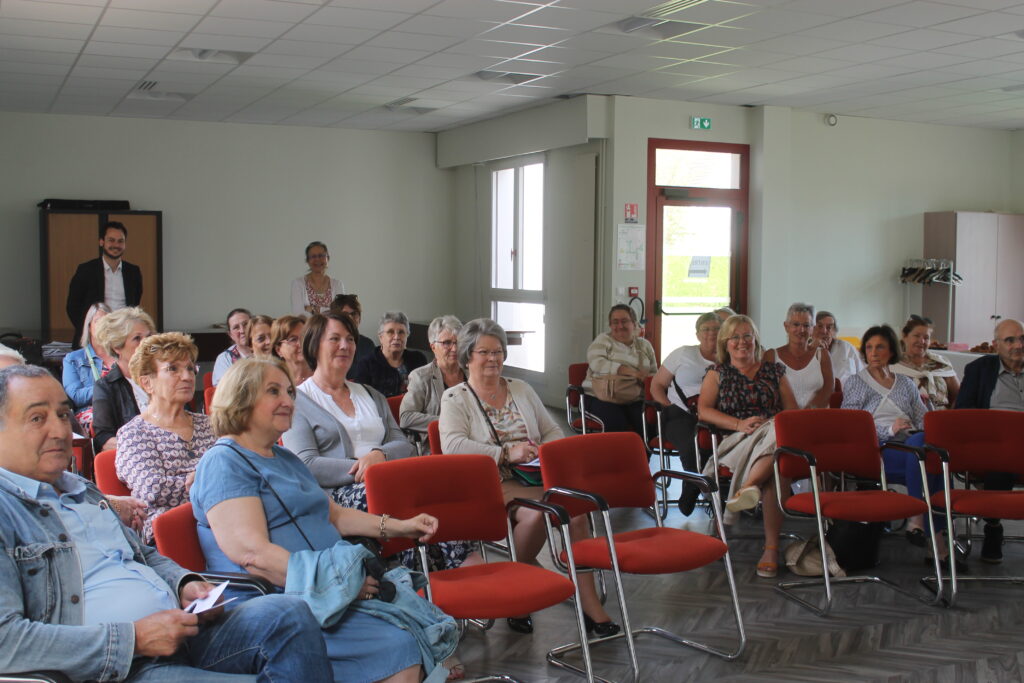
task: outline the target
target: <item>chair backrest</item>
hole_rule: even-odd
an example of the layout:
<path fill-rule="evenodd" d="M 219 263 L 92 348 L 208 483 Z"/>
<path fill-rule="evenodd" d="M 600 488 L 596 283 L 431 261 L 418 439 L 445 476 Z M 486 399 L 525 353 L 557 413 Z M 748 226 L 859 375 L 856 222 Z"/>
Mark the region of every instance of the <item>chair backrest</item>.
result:
<path fill-rule="evenodd" d="M 442 454 L 443 452 L 441 439 L 439 431 L 439 421 L 435 420 L 428 424 L 428 441 L 430 453 L 435 455 Z"/>
<path fill-rule="evenodd" d="M 215 394 L 216 388 L 214 385 L 209 387 L 205 388 L 203 393 L 204 399 L 204 413 L 209 414 L 211 404 Z"/>
<path fill-rule="evenodd" d="M 578 386 L 582 385 L 586 378 L 589 367 L 589 363 L 573 363 L 568 366 L 568 384 Z M 578 391 L 570 391 L 568 398 L 573 404 L 577 404 L 580 398 Z"/>
<path fill-rule="evenodd" d="M 117 496 L 131 496 L 131 491 L 118 477 L 116 471 L 116 450 L 104 450 L 96 456 L 93 463 L 96 483 L 98 488 L 106 495 Z"/>
<path fill-rule="evenodd" d="M 924 421 L 926 443 L 945 449 L 950 453 L 950 471 L 959 472 L 968 471 L 979 473 L 986 471 L 1024 473 L 1024 412 L 984 409 L 936 410 L 926 413 Z M 936 454 L 929 452 L 928 469 L 934 473 L 942 471 Z"/>
<path fill-rule="evenodd" d="M 655 489 L 649 468 L 646 449 L 640 436 L 632 432 L 609 432 L 573 436 L 543 444 L 539 450 L 544 487 L 548 489 L 554 487 L 574 488 L 600 495 L 612 507 L 651 507 L 655 500 Z M 590 503 L 559 497 L 553 501 L 565 507 L 574 516 L 594 509 Z"/>
<path fill-rule="evenodd" d="M 400 421 L 399 414 L 400 416 L 400 406 L 405 393 L 396 396 L 388 397 L 387 401 L 392 414 L 396 422 Z"/>
<path fill-rule="evenodd" d="M 845 472 L 869 479 L 879 479 L 881 471 L 881 458 L 874 421 L 870 413 L 862 410 L 822 410 L 808 409 L 783 411 L 774 417 L 777 445 L 809 452 L 815 456 L 818 472 Z M 809 476 L 806 461 L 796 456 L 784 455 L 780 459 L 780 470 L 783 475 L 794 479 Z"/>
<path fill-rule="evenodd" d="M 160 554 L 174 561 L 181 566 L 192 571 L 201 572 L 206 569 L 206 562 L 199 540 L 191 502 L 186 502 L 158 515 L 153 522 L 153 530 L 157 549 Z"/>
<path fill-rule="evenodd" d="M 507 534 L 506 513 L 497 465 L 491 457 L 483 455 L 433 455 L 429 457 L 404 459 L 376 464 L 367 470 L 365 479 L 368 509 L 371 514 L 388 514 L 397 518 L 408 518 L 420 513 L 429 513 L 438 519 L 438 532 L 430 543 L 454 540 L 472 540 L 495 541 L 505 539 Z M 384 556 L 414 545 L 412 539 L 394 539 L 384 543 Z"/>
<path fill-rule="evenodd" d="M 843 398 L 843 394 L 840 380 L 836 377 L 834 384 L 834 390 L 830 396 L 829 403 L 829 407 L 833 409 L 838 409 L 842 407 Z"/>
<path fill-rule="evenodd" d="M 203 374 L 202 379 L 202 386 L 204 390 L 208 388 L 213 387 L 213 372 L 208 372 Z"/>

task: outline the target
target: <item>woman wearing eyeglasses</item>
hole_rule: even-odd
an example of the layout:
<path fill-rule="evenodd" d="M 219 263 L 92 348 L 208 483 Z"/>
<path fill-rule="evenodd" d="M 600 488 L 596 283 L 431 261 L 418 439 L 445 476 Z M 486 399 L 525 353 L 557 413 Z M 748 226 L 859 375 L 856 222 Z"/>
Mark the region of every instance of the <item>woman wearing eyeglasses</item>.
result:
<path fill-rule="evenodd" d="M 433 319 L 428 328 L 428 339 L 435 358 L 432 362 L 409 373 L 408 389 L 401 402 L 399 420 L 401 428 L 419 433 L 422 438 L 421 443 L 425 443 L 429 424 L 438 419 L 442 395 L 446 389 L 463 382 L 466 378 L 458 363 L 457 335 L 463 324 L 455 316 L 447 315 Z"/>
<path fill-rule="evenodd" d="M 496 461 L 506 504 L 514 498 L 541 499 L 544 487 L 519 482 L 513 473 L 514 465 L 531 462 L 537 458 L 539 445 L 564 437 L 533 388 L 521 380 L 502 378 L 502 371 L 507 352 L 507 337 L 502 327 L 492 320 L 481 318 L 466 323 L 458 333 L 458 362 L 466 371 L 467 381 L 445 391 L 441 403 L 439 428 L 444 454 L 487 454 Z M 514 519 L 513 540 L 519 561 L 534 563 L 546 540 L 543 514 L 535 510 L 517 508 Z M 580 576 L 579 588 L 587 629 L 601 637 L 613 635 L 620 630 L 605 611 L 597 595 L 592 572 Z M 522 633 L 532 633 L 533 625 L 530 614 L 507 619 L 510 629 Z M 573 518 L 571 530 L 574 538 L 586 534 L 586 517 Z M 470 559 L 473 564 L 482 560 L 475 553 Z"/>
<path fill-rule="evenodd" d="M 787 378 L 784 364 L 764 360 L 757 329 L 752 320 L 744 315 L 733 315 L 724 322 L 719 333 L 717 345 L 717 364 L 708 370 L 701 388 L 698 406 L 699 418 L 731 433 L 723 439 L 718 448 L 718 463 L 729 468 L 733 474 L 731 481 L 725 521 L 731 524 L 739 511 L 752 508 L 763 498 L 764 552 L 757 566 L 758 577 L 773 578 L 778 572 L 778 543 L 783 515 L 776 499 L 770 456 L 776 447 L 773 417 L 780 411 L 798 407 Z M 714 475 L 714 460 L 705 467 L 705 474 Z M 787 490 L 788 482 L 783 482 L 782 490 Z"/>
<path fill-rule="evenodd" d="M 304 331 L 306 320 L 305 316 L 285 315 L 275 320 L 271 329 L 272 355 L 283 360 L 294 383 L 299 385 L 311 376 L 312 372 L 302 355 L 301 344 L 302 335 Z"/>
<path fill-rule="evenodd" d="M 912 315 L 902 329 L 901 347 L 903 351 L 898 362 L 892 368 L 897 374 L 906 375 L 914 381 L 928 410 L 940 410 L 948 408 L 955 403 L 960 386 L 955 370 L 945 358 L 929 350 L 933 328 L 931 320 L 917 315 Z"/>
<path fill-rule="evenodd" d="M 139 346 L 130 361 L 131 378 L 147 393 L 149 401 L 143 411 L 119 429 L 117 435 L 116 469 L 119 478 L 127 484 L 133 496 L 148 505 L 141 535 L 147 543 L 152 541 L 152 522 L 156 516 L 188 500 L 199 458 L 217 441 L 207 415 L 187 411 L 184 406 L 193 398 L 195 387 L 197 348 L 190 336 L 177 332 L 168 332 L 147 337 Z"/>
<path fill-rule="evenodd" d="M 764 360 L 769 363 L 778 361 L 786 367 L 785 375 L 795 396 L 799 408 L 827 408 L 834 386 L 831 357 L 821 344 L 814 341 L 812 335 L 814 316 L 814 306 L 802 303 L 794 303 L 788 309 L 786 319 L 783 324 L 788 338 L 787 344 L 765 352 Z"/>

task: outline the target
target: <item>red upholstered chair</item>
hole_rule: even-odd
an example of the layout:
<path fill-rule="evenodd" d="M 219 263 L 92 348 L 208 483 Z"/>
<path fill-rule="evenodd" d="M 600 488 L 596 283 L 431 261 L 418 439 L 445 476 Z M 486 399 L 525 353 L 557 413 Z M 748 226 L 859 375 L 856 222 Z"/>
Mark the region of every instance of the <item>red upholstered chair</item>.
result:
<path fill-rule="evenodd" d="M 584 434 L 590 432 L 604 432 L 604 423 L 596 416 L 587 412 L 584 403 L 584 391 L 582 385 L 585 380 L 589 366 L 588 363 L 575 363 L 568 366 L 568 384 L 565 395 L 567 420 L 570 430 L 577 434 Z"/>
<path fill-rule="evenodd" d="M 430 453 L 435 455 L 443 453 L 442 444 L 439 431 L 439 421 L 436 420 L 428 424 L 428 440 Z"/>
<path fill-rule="evenodd" d="M 830 396 L 829 403 L 829 408 L 834 409 L 838 409 L 842 407 L 843 398 L 843 394 L 840 380 L 836 377 L 834 386 L 834 390 Z"/>
<path fill-rule="evenodd" d="M 790 496 L 782 505 L 783 512 L 791 516 L 815 518 L 823 568 L 829 566 L 824 552 L 826 520 L 844 520 L 854 522 L 881 522 L 902 519 L 927 512 L 928 506 L 923 500 L 887 490 L 883 463 L 872 414 L 861 410 L 811 410 L 785 410 L 774 417 L 777 447 L 774 455 L 775 485 L 779 500 L 783 501 L 779 476 L 795 479 L 810 477 L 813 491 Z M 832 606 L 832 584 L 877 582 L 921 601 L 919 596 L 879 576 L 857 576 L 831 577 L 827 570 L 821 579 L 780 582 L 776 588 L 783 595 L 824 617 Z M 842 491 L 821 491 L 818 476 L 827 473 L 844 474 L 881 483 L 879 489 Z M 820 606 L 794 594 L 793 589 L 824 585 L 825 604 Z M 886 443 L 886 447 L 899 447 L 921 454 L 918 448 Z M 933 554 L 936 550 L 934 532 L 931 536 Z M 934 567 L 940 571 L 937 558 Z"/>
<path fill-rule="evenodd" d="M 946 515 L 946 530 L 950 557 L 955 543 L 954 517 L 975 517 L 1019 520 L 1024 518 L 1024 491 L 988 491 L 969 488 L 952 488 L 950 475 L 960 473 L 969 474 L 968 479 L 989 472 L 1024 474 L 1024 413 L 1012 411 L 968 409 L 927 412 L 924 419 L 927 459 L 927 471 L 932 474 L 941 473 L 945 482 L 943 490 L 930 493 L 931 509 L 941 513 L 951 510 L 953 515 Z M 959 581 L 1024 581 L 1024 577 L 992 576 L 958 577 L 954 561 L 950 567 L 950 587 L 947 602 L 951 607 L 957 599 Z M 935 577 L 926 577 L 927 585 L 934 583 L 938 596 L 943 594 L 941 576 L 937 573 Z"/>
<path fill-rule="evenodd" d="M 490 457 L 482 455 L 434 455 L 424 458 L 412 458 L 381 463 L 366 471 L 367 506 L 371 513 L 405 518 L 424 512 L 439 518 L 438 531 L 431 542 L 459 540 L 490 541 L 507 540 L 511 548 L 511 525 L 503 498 L 497 466 Z M 511 560 L 429 572 L 425 545 L 417 543 L 422 567 L 428 578 L 427 597 L 445 612 L 459 620 L 490 620 L 538 611 L 574 596 L 579 633 L 585 639 L 585 630 L 579 595 L 573 582 L 557 572 L 515 561 L 514 546 Z M 529 507 L 552 515 L 564 541 L 568 539 L 568 516 L 559 506 L 517 498 L 509 504 L 509 511 L 516 506 Z M 383 543 L 385 556 L 413 546 L 411 539 L 391 539 Z M 588 679 L 593 681 L 588 650 L 583 650 Z M 486 680 L 514 680 L 505 676 Z"/>
<path fill-rule="evenodd" d="M 112 449 L 100 452 L 94 459 L 94 471 L 97 486 L 104 495 L 114 496 L 131 496 L 131 491 L 117 476 L 115 463 L 117 451 Z"/>
<path fill-rule="evenodd" d="M 264 594 L 274 592 L 274 587 L 268 581 L 246 573 L 226 572 L 207 572 L 205 558 L 200 545 L 191 503 L 187 502 L 173 508 L 157 516 L 153 521 L 153 529 L 156 546 L 159 553 L 187 569 L 200 574 L 209 581 L 216 582 L 227 580 L 250 587 Z"/>
<path fill-rule="evenodd" d="M 216 391 L 216 387 L 212 386 L 210 387 L 204 388 L 203 394 L 204 398 L 204 413 L 209 414 L 211 405 Z"/>
<path fill-rule="evenodd" d="M 546 490 L 545 500 L 562 505 L 573 516 L 598 511 L 604 521 L 604 534 L 575 542 L 571 546 L 578 569 L 567 563 L 564 551 L 556 558 L 575 581 L 578 571 L 611 571 L 620 608 L 623 630 L 596 643 L 625 638 L 635 675 L 639 676 L 634 641 L 637 635 L 651 634 L 728 659 L 738 658 L 745 645 L 745 634 L 724 529 L 718 511 L 718 492 L 711 480 L 695 474 L 662 470 L 651 477 L 645 446 L 640 436 L 629 431 L 575 436 L 543 444 L 540 448 L 541 470 Z M 621 573 L 650 575 L 682 572 L 705 566 L 720 560 L 729 583 L 739 642 L 733 650 L 718 649 L 655 627 L 631 628 Z M 718 538 L 690 531 L 663 527 L 657 514 L 655 527 L 615 533 L 609 515 L 609 509 L 634 507 L 645 509 L 656 505 L 655 482 L 664 476 L 696 483 L 705 495 L 714 498 L 713 513 L 719 534 Z M 547 657 L 554 664 L 578 673 L 583 671 L 563 660 L 564 655 L 581 647 L 578 642 L 553 649 Z"/>
<path fill-rule="evenodd" d="M 208 372 L 203 374 L 202 379 L 202 386 L 204 390 L 210 388 L 214 386 L 213 381 L 213 372 Z"/>
<path fill-rule="evenodd" d="M 388 397 L 387 401 L 392 414 L 396 422 L 400 422 L 400 408 L 404 393 L 396 396 Z"/>

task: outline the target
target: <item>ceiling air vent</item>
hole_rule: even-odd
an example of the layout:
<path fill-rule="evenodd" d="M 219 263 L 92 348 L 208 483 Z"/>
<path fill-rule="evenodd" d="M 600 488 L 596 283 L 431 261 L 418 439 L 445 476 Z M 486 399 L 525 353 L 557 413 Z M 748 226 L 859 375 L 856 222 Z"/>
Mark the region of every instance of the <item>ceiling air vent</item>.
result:
<path fill-rule="evenodd" d="M 142 82 L 126 96 L 126 99 L 133 100 L 185 103 L 192 96 L 182 93 L 161 91 L 157 89 L 158 85 L 157 81 L 148 80 Z"/>
<path fill-rule="evenodd" d="M 493 70 L 482 70 L 477 72 L 473 75 L 481 80 L 488 81 L 497 81 L 517 85 L 525 83 L 536 79 L 541 76 L 537 74 L 531 74 L 499 71 Z"/>
<path fill-rule="evenodd" d="M 404 97 L 385 104 L 382 107 L 392 112 L 398 112 L 411 113 L 420 115 L 436 111 L 436 108 L 407 106 L 416 100 L 416 98 L 410 97 Z"/>

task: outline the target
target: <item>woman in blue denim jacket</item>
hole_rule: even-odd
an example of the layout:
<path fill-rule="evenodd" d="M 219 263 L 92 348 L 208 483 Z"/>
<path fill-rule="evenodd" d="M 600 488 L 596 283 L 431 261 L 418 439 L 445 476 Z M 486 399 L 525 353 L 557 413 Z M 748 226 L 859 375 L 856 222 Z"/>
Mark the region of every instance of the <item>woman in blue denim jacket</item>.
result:
<path fill-rule="evenodd" d="M 81 348 L 69 353 L 64 357 L 62 381 L 65 390 L 72 402 L 76 413 L 91 406 L 93 397 L 93 388 L 95 381 L 101 377 L 105 367 L 110 367 L 114 361 L 106 352 L 92 345 L 92 335 L 96 325 L 103 316 L 111 311 L 105 303 L 100 302 L 92 305 L 87 311 L 81 339 Z"/>

